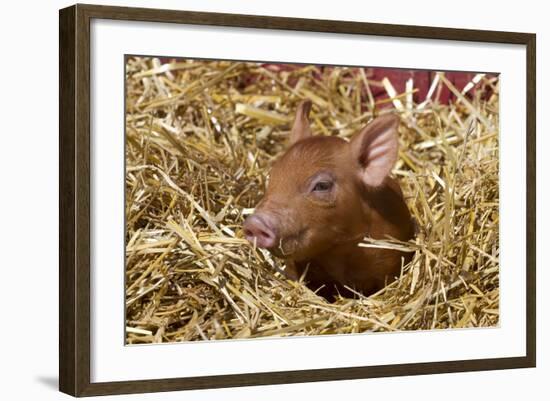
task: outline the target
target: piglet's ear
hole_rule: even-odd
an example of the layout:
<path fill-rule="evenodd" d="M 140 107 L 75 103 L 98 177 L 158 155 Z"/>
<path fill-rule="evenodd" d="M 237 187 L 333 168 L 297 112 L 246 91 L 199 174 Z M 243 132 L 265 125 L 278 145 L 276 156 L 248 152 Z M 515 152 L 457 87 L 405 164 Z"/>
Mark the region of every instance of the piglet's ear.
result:
<path fill-rule="evenodd" d="M 361 170 L 360 174 L 365 184 L 372 187 L 380 186 L 391 171 L 397 159 L 398 153 L 398 133 L 399 117 L 392 115 L 385 115 L 375 119 L 351 139 L 351 143 L 353 156 L 358 162 Z"/>
<path fill-rule="evenodd" d="M 311 100 L 304 100 L 299 104 L 297 109 L 295 118 L 292 129 L 290 135 L 290 139 L 289 144 L 291 145 L 295 143 L 312 135 L 311 131 L 309 118 L 308 118 L 311 107 Z"/>

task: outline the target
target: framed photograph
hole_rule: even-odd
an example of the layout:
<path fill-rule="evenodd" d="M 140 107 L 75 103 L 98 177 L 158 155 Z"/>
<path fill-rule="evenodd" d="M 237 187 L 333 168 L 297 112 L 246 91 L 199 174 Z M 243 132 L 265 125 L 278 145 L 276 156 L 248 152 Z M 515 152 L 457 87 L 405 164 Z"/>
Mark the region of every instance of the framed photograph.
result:
<path fill-rule="evenodd" d="M 534 367 L 536 359 L 535 268 L 535 34 L 179 11 L 76 5 L 60 12 L 60 391 L 76 396 L 132 393 Z"/>

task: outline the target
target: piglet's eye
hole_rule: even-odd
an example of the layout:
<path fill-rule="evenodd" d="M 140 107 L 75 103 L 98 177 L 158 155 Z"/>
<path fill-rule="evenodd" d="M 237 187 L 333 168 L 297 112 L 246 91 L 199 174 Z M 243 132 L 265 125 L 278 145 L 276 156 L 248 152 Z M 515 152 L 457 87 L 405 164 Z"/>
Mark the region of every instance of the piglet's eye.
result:
<path fill-rule="evenodd" d="M 333 183 L 330 181 L 318 181 L 314 186 L 312 190 L 312 192 L 327 192 L 331 190 L 333 186 Z"/>

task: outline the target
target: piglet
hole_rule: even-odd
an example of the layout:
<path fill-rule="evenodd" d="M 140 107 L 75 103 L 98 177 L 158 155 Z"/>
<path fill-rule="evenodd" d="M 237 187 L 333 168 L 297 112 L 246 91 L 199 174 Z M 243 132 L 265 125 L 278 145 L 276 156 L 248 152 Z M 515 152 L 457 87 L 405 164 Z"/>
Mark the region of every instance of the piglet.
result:
<path fill-rule="evenodd" d="M 271 253 L 286 260 L 285 274 L 296 281 L 304 275 L 307 286 L 331 302 L 339 295 L 354 296 L 347 287 L 368 296 L 399 276 L 402 263 L 410 262 L 411 254 L 395 250 L 359 247 L 359 242 L 366 236 L 376 239 L 394 238 L 405 241 L 414 236 L 414 225 L 398 182 L 389 176 L 398 156 L 398 117 L 391 115 L 377 117 L 353 136 L 349 142 L 339 137 L 312 136 L 308 115 L 311 107 L 311 101 L 304 101 L 298 107 L 290 135 L 289 148 L 273 163 L 265 195 L 252 214 L 245 220 L 243 228 L 246 238 L 257 246 L 268 249 Z"/>

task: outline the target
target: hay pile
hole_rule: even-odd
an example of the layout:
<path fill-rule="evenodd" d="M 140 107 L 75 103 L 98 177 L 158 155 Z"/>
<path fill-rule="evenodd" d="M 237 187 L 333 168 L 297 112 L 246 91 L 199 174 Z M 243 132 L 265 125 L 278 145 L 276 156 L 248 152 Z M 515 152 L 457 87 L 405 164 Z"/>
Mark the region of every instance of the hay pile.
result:
<path fill-rule="evenodd" d="M 126 340 L 128 344 L 258 337 L 355 333 L 364 332 L 494 326 L 499 322 L 499 265 L 498 78 L 478 74 L 475 95 L 463 94 L 441 73 L 435 81 L 430 95 L 435 98 L 438 88 L 446 86 L 459 98 L 454 104 L 444 106 L 430 100 L 416 105 L 412 100 L 412 92 L 397 94 L 389 81 L 372 82 L 364 70 L 341 67 L 320 69 L 314 66 L 301 66 L 291 69 L 247 63 L 196 61 L 180 61 L 162 64 L 158 59 L 128 58 L 126 72 Z M 407 248 L 415 251 L 412 262 L 403 267 L 400 278 L 373 296 L 327 302 L 300 283 L 288 280 L 280 273 L 285 264 L 261 250 L 254 250 L 243 237 L 240 225 L 261 197 L 269 164 L 283 149 L 297 104 L 303 97 L 313 100 L 312 127 L 315 134 L 351 136 L 376 113 L 398 112 L 402 119 L 400 159 L 394 170 L 421 231 L 410 243 L 365 240 L 362 245 Z M 370 89 L 382 86 L 391 98 L 376 102 Z"/>

